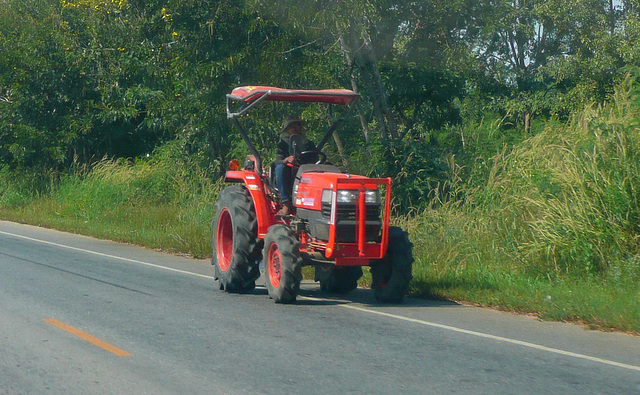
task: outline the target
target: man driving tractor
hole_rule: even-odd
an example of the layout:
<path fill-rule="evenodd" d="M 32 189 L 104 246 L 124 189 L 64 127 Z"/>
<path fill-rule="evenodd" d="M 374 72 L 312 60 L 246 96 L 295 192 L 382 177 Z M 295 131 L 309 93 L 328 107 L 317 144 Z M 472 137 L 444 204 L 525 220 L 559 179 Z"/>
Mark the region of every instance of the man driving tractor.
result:
<path fill-rule="evenodd" d="M 294 167 L 309 161 L 310 160 L 297 162 L 292 151 L 291 136 L 296 135 L 300 136 L 301 146 L 296 153 L 307 151 L 315 151 L 316 147 L 313 141 L 309 140 L 306 136 L 302 122 L 298 115 L 293 114 L 288 116 L 283 120 L 283 124 L 280 135 L 280 140 L 277 146 L 275 174 L 276 185 L 281 199 L 282 207 L 278 212 L 278 215 L 288 215 L 293 211 L 292 196 L 293 179 Z"/>
<path fill-rule="evenodd" d="M 276 303 L 294 303 L 300 290 L 303 266 L 313 266 L 321 289 L 328 292 L 345 293 L 357 288 L 363 266 L 370 267 L 371 283 L 377 302 L 400 303 L 408 290 L 412 275 L 412 245 L 408 233 L 399 227 L 390 225 L 392 178 L 373 178 L 344 172 L 329 163 L 322 150 L 342 119 L 332 116 L 332 106 L 347 106 L 360 97 L 357 93 L 345 89 L 295 90 L 266 86 L 242 86 L 234 89 L 227 97 L 227 116 L 236 127 L 251 154 L 240 169 L 238 160 L 231 160 L 224 180 L 233 184 L 220 191 L 212 224 L 212 262 L 220 289 L 229 292 L 246 292 L 254 289 L 258 279 L 262 276 L 269 295 Z M 329 104 L 331 125 L 316 145 L 305 137 L 302 122 L 298 116 L 292 115 L 284 119 L 273 172 L 265 171 L 260 153 L 239 120 L 259 104 L 268 101 Z M 272 192 L 271 177 L 276 175 L 274 182 L 279 190 L 278 197 Z"/>

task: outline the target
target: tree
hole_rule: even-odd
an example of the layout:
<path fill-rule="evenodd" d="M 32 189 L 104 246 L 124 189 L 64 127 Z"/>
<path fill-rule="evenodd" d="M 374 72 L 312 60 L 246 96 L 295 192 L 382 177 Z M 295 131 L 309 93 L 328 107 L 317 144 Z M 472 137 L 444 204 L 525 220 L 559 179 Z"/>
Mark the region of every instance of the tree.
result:
<path fill-rule="evenodd" d="M 7 0 L 0 15 L 0 43 L 3 53 L 0 63 L 0 114 L 0 160 L 11 165 L 65 167 L 75 160 L 89 162 L 105 156 L 132 157 L 148 153 L 165 141 L 180 137 L 189 153 L 207 152 L 214 158 L 222 158 L 229 150 L 228 127 L 221 110 L 226 92 L 240 76 L 255 72 L 249 60 L 261 49 L 252 39 L 261 35 L 249 33 L 251 17 L 243 12 L 243 6 L 230 1 L 170 2 L 146 2 L 118 0 L 27 1 Z"/>
<path fill-rule="evenodd" d="M 520 116 L 525 132 L 529 134 L 532 114 L 540 114 L 566 116 L 569 112 L 595 98 L 601 102 L 611 89 L 613 77 L 622 65 L 621 58 L 615 51 L 616 43 L 621 39 L 620 10 L 609 0 L 499 0 L 487 3 L 480 11 L 481 15 L 469 29 L 476 32 L 468 41 L 469 48 L 487 67 L 485 73 L 495 79 L 495 83 L 510 87 L 511 94 L 493 102 L 505 111 Z"/>
<path fill-rule="evenodd" d="M 307 43 L 302 43 L 300 47 L 312 43 L 324 48 L 325 54 L 334 46 L 338 45 L 344 57 L 346 68 L 351 79 L 351 86 L 355 91 L 366 94 L 372 108 L 372 113 L 381 134 L 396 140 L 399 136 L 395 118 L 389 107 L 386 90 L 378 65 L 378 51 L 380 47 L 376 46 L 372 32 L 375 26 L 379 28 L 398 28 L 386 20 L 395 16 L 392 3 L 365 1 L 342 2 L 330 1 L 306 2 L 302 3 L 289 0 L 275 2 L 270 0 L 254 0 L 249 2 L 252 8 L 274 20 L 278 23 L 291 29 L 297 29 L 306 36 Z M 369 132 L 363 121 L 363 130 L 366 138 Z"/>

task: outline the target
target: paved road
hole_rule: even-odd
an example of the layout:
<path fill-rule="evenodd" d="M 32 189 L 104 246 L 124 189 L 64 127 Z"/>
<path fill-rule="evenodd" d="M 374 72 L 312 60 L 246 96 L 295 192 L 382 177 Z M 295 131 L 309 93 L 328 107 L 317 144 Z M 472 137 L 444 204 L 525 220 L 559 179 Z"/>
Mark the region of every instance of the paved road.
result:
<path fill-rule="evenodd" d="M 567 324 L 541 322 L 524 317 L 444 302 L 410 299 L 402 306 L 383 306 L 372 303 L 372 295 L 366 290 L 357 290 L 346 298 L 335 298 L 322 293 L 316 284 L 306 282 L 297 305 L 276 305 L 269 299 L 263 286 L 246 295 L 231 295 L 218 291 L 208 262 L 167 255 L 137 247 L 0 221 L 0 394 L 83 393 L 216 393 L 233 394 L 256 393 L 385 393 L 431 394 L 448 393 L 605 393 L 640 393 L 640 338 L 621 334 L 593 332 Z"/>

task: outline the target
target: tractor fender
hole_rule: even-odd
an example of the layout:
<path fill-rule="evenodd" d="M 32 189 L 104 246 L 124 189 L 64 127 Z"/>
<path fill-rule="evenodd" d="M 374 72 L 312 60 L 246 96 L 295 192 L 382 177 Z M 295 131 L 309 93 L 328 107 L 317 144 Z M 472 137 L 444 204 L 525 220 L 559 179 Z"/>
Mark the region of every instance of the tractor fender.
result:
<path fill-rule="evenodd" d="M 275 212 L 271 205 L 271 201 L 267 198 L 262 180 L 258 174 L 254 171 L 240 170 L 236 171 L 230 170 L 225 173 L 225 182 L 236 183 L 243 183 L 250 195 L 253 202 L 256 214 L 256 218 L 258 225 L 258 238 L 262 240 L 265 236 L 269 227 L 275 223 Z"/>

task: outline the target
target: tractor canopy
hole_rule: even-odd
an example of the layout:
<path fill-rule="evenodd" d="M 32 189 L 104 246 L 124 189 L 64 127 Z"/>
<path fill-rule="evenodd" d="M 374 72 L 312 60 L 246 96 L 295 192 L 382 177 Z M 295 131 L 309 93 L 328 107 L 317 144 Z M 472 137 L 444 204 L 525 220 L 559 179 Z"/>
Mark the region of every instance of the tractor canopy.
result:
<path fill-rule="evenodd" d="M 341 105 L 347 105 L 361 96 L 351 90 L 341 89 L 311 90 L 294 90 L 265 86 L 242 86 L 234 89 L 231 94 L 226 96 L 231 100 L 240 101 L 249 104 L 266 95 L 264 100 L 275 101 L 302 102 L 317 102 Z"/>

